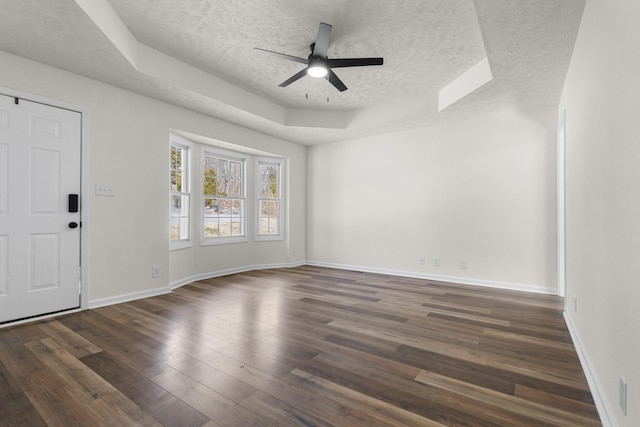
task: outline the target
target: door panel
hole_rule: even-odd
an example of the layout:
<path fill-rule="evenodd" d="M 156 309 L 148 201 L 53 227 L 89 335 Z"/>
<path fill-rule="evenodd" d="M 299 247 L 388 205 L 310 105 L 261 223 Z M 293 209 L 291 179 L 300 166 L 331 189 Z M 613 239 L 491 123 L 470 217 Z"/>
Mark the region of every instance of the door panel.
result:
<path fill-rule="evenodd" d="M 61 200 L 59 179 L 60 175 L 60 152 L 35 148 L 31 150 L 31 175 L 30 180 L 31 186 L 30 190 L 31 200 L 31 215 L 55 215 L 59 214 L 59 200 Z"/>
<path fill-rule="evenodd" d="M 9 176 L 8 153 L 8 144 L 4 144 L 0 143 L 0 215 L 6 215 L 8 206 L 8 181 Z"/>
<path fill-rule="evenodd" d="M 60 286 L 60 280 L 58 267 L 60 263 L 60 255 L 59 251 L 60 243 L 60 238 L 59 234 L 40 234 L 30 236 L 30 263 L 29 268 L 30 272 L 29 281 L 29 290 L 32 291 L 57 288 Z"/>
<path fill-rule="evenodd" d="M 80 222 L 80 212 L 68 212 L 68 194 L 80 194 L 81 117 L 79 113 L 20 99 L 17 105 L 13 98 L 0 95 L 0 322 L 4 322 L 79 307 L 80 297 L 80 230 L 68 227 L 69 222 Z"/>
<path fill-rule="evenodd" d="M 0 297 L 7 295 L 8 272 L 7 274 L 8 260 L 8 240 L 6 235 L 0 235 Z"/>

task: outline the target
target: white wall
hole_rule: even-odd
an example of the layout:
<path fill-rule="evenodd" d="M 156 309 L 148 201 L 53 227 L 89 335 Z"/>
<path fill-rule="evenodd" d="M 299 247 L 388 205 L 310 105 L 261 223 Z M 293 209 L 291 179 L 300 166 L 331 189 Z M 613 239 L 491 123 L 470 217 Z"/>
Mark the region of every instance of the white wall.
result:
<path fill-rule="evenodd" d="M 451 125 L 415 129 L 398 133 L 317 146 L 308 150 L 308 259 L 311 263 L 461 281 L 556 293 L 556 239 L 555 162 L 556 108 L 528 112 L 514 110 L 498 113 Z M 417 256 L 426 256 L 425 265 L 418 265 Z M 459 262 L 467 259 L 468 269 L 460 269 Z M 439 268 L 432 265 L 433 257 L 441 259 Z"/>
<path fill-rule="evenodd" d="M 640 3 L 636 0 L 588 0 L 560 104 L 560 113 L 566 108 L 566 173 L 567 257 L 566 262 L 567 314 L 597 386 L 604 397 L 605 416 L 619 426 L 640 426 L 640 265 L 640 110 Z M 628 414 L 624 416 L 618 404 L 618 379 L 621 374 L 628 383 Z M 579 300 L 577 313 L 573 307 L 575 297 Z"/>
<path fill-rule="evenodd" d="M 42 96 L 85 107 L 89 112 L 89 179 L 88 200 L 90 217 L 84 219 L 83 225 L 88 228 L 88 271 L 89 299 L 93 305 L 111 302 L 128 295 L 151 293 L 168 288 L 169 283 L 198 274 L 259 264 L 302 263 L 305 257 L 305 148 L 300 146 L 86 78 L 0 51 L 0 86 Z M 168 190 L 169 129 L 177 129 L 273 153 L 290 159 L 290 228 L 285 242 L 264 242 L 212 247 L 200 256 L 188 251 L 181 253 L 169 252 Z M 116 197 L 95 197 L 93 189 L 96 183 L 113 185 Z M 151 267 L 160 266 L 161 278 L 151 278 Z M 297 256 L 291 253 L 291 247 L 297 248 Z"/>

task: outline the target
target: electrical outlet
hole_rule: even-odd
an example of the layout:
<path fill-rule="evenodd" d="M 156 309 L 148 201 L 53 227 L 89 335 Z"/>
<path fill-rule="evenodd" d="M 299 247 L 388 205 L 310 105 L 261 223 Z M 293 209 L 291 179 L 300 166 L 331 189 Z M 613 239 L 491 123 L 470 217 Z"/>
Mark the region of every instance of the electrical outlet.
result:
<path fill-rule="evenodd" d="M 440 265 L 440 259 L 438 257 L 434 257 L 432 260 L 432 265 L 435 267 L 439 267 Z"/>
<path fill-rule="evenodd" d="M 459 262 L 460 269 L 464 270 L 468 269 L 468 260 L 464 259 L 461 259 Z"/>
<path fill-rule="evenodd" d="M 627 383 L 621 375 L 619 378 L 619 404 L 622 411 L 625 416 L 627 415 Z"/>
<path fill-rule="evenodd" d="M 95 187 L 95 194 L 98 196 L 114 196 L 114 193 L 112 185 L 106 184 L 96 184 Z"/>
<path fill-rule="evenodd" d="M 418 256 L 417 259 L 417 263 L 420 265 L 424 265 L 425 263 L 425 257 L 423 256 Z"/>
<path fill-rule="evenodd" d="M 152 269 L 152 278 L 156 278 L 160 277 L 160 266 L 153 266 Z"/>

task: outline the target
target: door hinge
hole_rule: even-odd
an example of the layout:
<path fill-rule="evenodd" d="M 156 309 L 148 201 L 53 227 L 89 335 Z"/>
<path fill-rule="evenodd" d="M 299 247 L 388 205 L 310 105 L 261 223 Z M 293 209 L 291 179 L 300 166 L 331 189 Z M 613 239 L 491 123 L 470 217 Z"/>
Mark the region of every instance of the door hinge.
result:
<path fill-rule="evenodd" d="M 14 97 L 14 101 L 15 105 L 18 105 L 19 103 L 19 99 L 18 97 Z"/>

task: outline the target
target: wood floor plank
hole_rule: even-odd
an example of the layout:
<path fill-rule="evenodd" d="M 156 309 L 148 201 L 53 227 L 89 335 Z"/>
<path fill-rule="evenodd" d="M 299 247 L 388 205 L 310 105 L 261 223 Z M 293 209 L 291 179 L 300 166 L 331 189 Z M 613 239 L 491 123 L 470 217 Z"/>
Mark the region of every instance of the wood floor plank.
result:
<path fill-rule="evenodd" d="M 535 389 L 517 384 L 515 390 L 514 396 L 549 407 L 557 408 L 565 412 L 593 420 L 598 420 L 598 414 L 595 406 L 591 403 L 586 403 L 560 396 L 556 394 Z"/>
<path fill-rule="evenodd" d="M 367 395 L 346 387 L 341 386 L 332 382 L 297 369 L 290 374 L 290 377 L 296 377 L 300 382 L 308 384 L 308 387 L 313 389 L 315 393 L 318 393 L 346 407 L 354 408 L 369 415 L 368 425 L 379 424 L 383 426 L 416 426 L 433 427 L 444 426 L 442 424 L 383 401 L 373 398 Z"/>
<path fill-rule="evenodd" d="M 538 420 L 550 425 L 561 427 L 585 427 L 601 425 L 598 421 L 569 413 L 537 403 L 477 386 L 427 371 L 421 371 L 416 377 L 416 381 L 450 391 L 461 396 L 470 397 L 478 402 L 477 411 L 484 417 L 490 412 L 489 408 L 500 408 L 499 415 L 494 415 L 506 422 L 517 424 L 533 424 Z M 507 416 L 513 414 L 513 418 Z"/>
<path fill-rule="evenodd" d="M 225 426 L 270 426 L 272 424 L 256 413 L 242 406 L 237 402 L 226 397 L 188 376 L 178 371 L 171 371 L 153 378 L 152 380 L 163 388 L 169 391 L 199 411 L 207 416 L 216 423 Z"/>
<path fill-rule="evenodd" d="M 0 426 L 5 425 L 13 425 L 18 426 L 22 425 L 33 426 L 45 426 L 46 424 L 44 420 L 37 411 L 23 391 L 19 384 L 15 379 L 11 377 L 8 371 L 0 361 L 0 403 Z"/>
<path fill-rule="evenodd" d="M 265 392 L 259 391 L 241 402 L 242 406 L 252 411 L 261 415 L 261 417 L 275 425 L 280 426 L 287 426 L 292 425 L 301 426 L 330 427 L 332 425 L 310 414 L 275 397 Z"/>
<path fill-rule="evenodd" d="M 114 358 L 105 352 L 101 352 L 82 358 L 82 362 L 103 379 L 109 382 L 112 386 L 156 420 L 163 425 L 202 425 L 209 421 L 207 417 L 149 379 L 130 368 L 117 362 Z"/>
<path fill-rule="evenodd" d="M 38 371 L 21 384 L 25 384 L 25 392 L 46 422 L 52 425 L 106 425 L 112 420 L 115 414 L 119 414 L 129 424 L 156 425 L 155 420 L 141 410 L 132 402 L 120 394 L 110 383 L 90 370 L 85 368 L 83 364 L 51 338 L 46 338 L 39 341 L 33 341 L 24 345 L 49 369 Z"/>
<path fill-rule="evenodd" d="M 50 338 L 52 338 L 65 349 L 78 358 L 88 355 L 100 352 L 102 349 L 72 331 L 56 320 L 51 320 L 38 324 L 39 328 Z"/>
<path fill-rule="evenodd" d="M 376 371 L 371 369 L 359 370 L 360 365 L 336 363 L 335 358 L 330 358 L 327 354 L 326 360 L 317 359 L 303 367 L 304 371 L 376 399 L 409 411 L 439 423 L 447 425 L 484 426 L 491 427 L 499 425 L 490 421 L 475 417 L 448 405 L 446 401 L 441 401 L 433 390 L 416 383 L 411 383 L 407 380 L 395 378 L 393 382 L 389 382 L 390 375 L 383 373 L 375 375 Z"/>
<path fill-rule="evenodd" d="M 581 426 L 602 425 L 563 316 L 563 299 L 553 296 L 311 266 L 245 272 L 198 281 L 159 296 L 0 329 L 0 425 L 46 425 L 287 426 Z"/>

